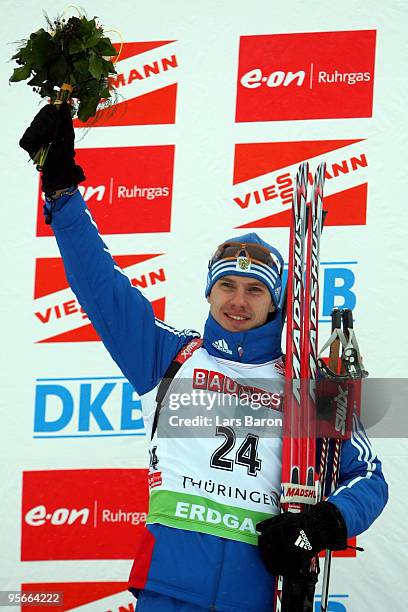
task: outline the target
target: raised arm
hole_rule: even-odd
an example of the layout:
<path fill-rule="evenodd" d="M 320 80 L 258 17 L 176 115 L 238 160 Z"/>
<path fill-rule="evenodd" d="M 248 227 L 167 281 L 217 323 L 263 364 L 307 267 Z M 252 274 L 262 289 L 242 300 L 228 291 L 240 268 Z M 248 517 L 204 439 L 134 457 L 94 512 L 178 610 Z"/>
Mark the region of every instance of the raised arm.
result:
<path fill-rule="evenodd" d="M 178 331 L 156 319 L 150 303 L 130 281 L 114 260 L 100 235 L 92 217 L 76 187 L 85 177 L 81 168 L 75 164 L 74 133 L 70 111 L 64 103 L 59 111 L 51 105 L 44 107 L 37 115 L 19 143 L 33 157 L 42 145 L 52 141 L 43 169 L 42 183 L 46 198 L 45 212 L 47 221 L 51 223 L 63 259 L 68 282 L 112 357 L 140 395 L 152 390 L 164 374 L 174 356 L 189 339 L 198 335 L 190 330 Z"/>

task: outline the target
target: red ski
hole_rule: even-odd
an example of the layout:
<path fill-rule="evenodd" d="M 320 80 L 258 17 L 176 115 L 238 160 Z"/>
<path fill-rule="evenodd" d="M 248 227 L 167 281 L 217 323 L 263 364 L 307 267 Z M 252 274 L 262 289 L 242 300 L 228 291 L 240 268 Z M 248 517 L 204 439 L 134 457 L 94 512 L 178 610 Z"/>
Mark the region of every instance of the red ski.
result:
<path fill-rule="evenodd" d="M 308 165 L 305 161 L 298 169 L 292 208 L 293 214 L 290 232 L 287 292 L 287 319 L 284 424 L 282 462 L 281 511 L 299 512 L 305 511 L 319 500 L 319 481 L 316 474 L 316 383 L 318 364 L 319 260 L 323 213 L 322 206 L 325 164 L 320 164 L 314 178 L 310 208 L 306 208 L 307 196 Z M 294 579 L 276 577 L 274 612 L 293 612 Z M 316 558 L 311 563 L 309 572 L 317 579 L 318 563 Z M 313 597 L 311 602 L 305 600 L 304 606 L 298 611 L 312 609 Z M 307 237 L 306 241 L 307 214 L 309 217 Z"/>

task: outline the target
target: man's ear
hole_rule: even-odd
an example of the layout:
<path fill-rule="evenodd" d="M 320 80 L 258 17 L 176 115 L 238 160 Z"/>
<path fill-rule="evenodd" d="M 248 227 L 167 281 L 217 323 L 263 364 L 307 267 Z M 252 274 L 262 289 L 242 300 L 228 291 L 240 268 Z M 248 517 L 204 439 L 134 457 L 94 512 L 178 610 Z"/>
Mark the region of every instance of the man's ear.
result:
<path fill-rule="evenodd" d="M 271 302 L 268 312 L 271 313 L 275 312 L 276 308 L 275 304 L 273 302 L 271 298 Z"/>
<path fill-rule="evenodd" d="M 210 298 L 211 292 L 206 298 L 207 302 L 211 304 L 211 302 Z"/>

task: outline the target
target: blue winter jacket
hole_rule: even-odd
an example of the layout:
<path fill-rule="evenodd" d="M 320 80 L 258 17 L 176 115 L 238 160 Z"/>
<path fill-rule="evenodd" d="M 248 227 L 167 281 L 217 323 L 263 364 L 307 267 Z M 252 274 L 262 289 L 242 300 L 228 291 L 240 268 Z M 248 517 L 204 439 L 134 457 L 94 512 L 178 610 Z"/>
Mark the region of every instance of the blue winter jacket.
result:
<path fill-rule="evenodd" d="M 111 356 L 138 393 L 142 395 L 156 388 L 172 360 L 186 342 L 198 334 L 190 330 L 178 331 L 156 319 L 149 303 L 116 264 L 99 234 L 97 228 L 80 194 L 69 197 L 61 197 L 54 208 L 52 225 L 64 263 L 68 281 Z M 137 551 L 129 585 L 134 592 L 145 589 L 166 595 L 220 612 L 269 612 L 272 608 L 274 581 L 262 564 L 256 546 L 201 533 L 154 524 L 146 528 L 145 538 Z M 342 446 L 339 485 L 329 499 L 339 508 L 346 522 L 349 537 L 365 531 L 381 512 L 387 502 L 387 488 L 378 458 L 374 455 L 365 433 L 360 429 Z M 204 346 L 211 355 L 238 362 L 261 364 L 281 356 L 279 318 L 246 333 L 225 331 L 210 315 L 204 333 Z M 232 350 L 230 355 L 218 351 L 212 344 L 222 336 Z"/>

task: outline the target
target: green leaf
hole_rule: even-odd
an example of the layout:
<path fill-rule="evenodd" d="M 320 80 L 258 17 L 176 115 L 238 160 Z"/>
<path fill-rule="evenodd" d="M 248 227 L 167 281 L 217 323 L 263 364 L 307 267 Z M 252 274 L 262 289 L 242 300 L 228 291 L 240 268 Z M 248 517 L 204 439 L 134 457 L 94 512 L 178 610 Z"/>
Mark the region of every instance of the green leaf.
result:
<path fill-rule="evenodd" d="M 96 29 L 96 24 L 95 19 L 89 20 L 88 20 L 84 17 L 82 17 L 80 26 L 79 30 L 79 34 L 81 38 L 90 36 Z"/>
<path fill-rule="evenodd" d="M 42 28 L 37 31 L 30 34 L 30 40 L 34 40 L 38 35 L 40 35 L 46 31 Z"/>
<path fill-rule="evenodd" d="M 101 78 L 103 71 L 103 66 L 102 59 L 96 55 L 92 54 L 89 61 L 89 71 L 92 76 L 96 79 L 98 80 Z"/>
<path fill-rule="evenodd" d="M 98 43 L 95 48 L 95 52 L 96 50 L 100 55 L 110 57 L 115 56 L 119 53 L 118 52 L 112 44 L 109 38 L 105 37 L 98 42 Z"/>
<path fill-rule="evenodd" d="M 113 63 L 111 61 L 103 60 L 105 59 L 102 60 L 103 64 L 103 75 L 106 76 L 107 76 L 111 74 L 116 74 L 116 70 Z"/>
<path fill-rule="evenodd" d="M 55 85 L 60 85 L 68 78 L 68 74 L 67 76 L 69 66 L 64 56 L 62 54 L 57 57 L 56 61 L 52 62 L 48 68 L 49 78 Z"/>
<path fill-rule="evenodd" d="M 26 64 L 18 68 L 15 68 L 12 75 L 9 80 L 11 82 L 18 82 L 24 80 L 25 80 L 30 76 L 32 65 L 30 64 Z"/>
<path fill-rule="evenodd" d="M 83 76 L 87 76 L 89 72 L 89 61 L 88 57 L 81 57 L 73 63 L 75 72 Z"/>
<path fill-rule="evenodd" d="M 105 87 L 100 93 L 101 98 L 102 98 L 106 99 L 110 97 L 110 91 L 108 87 Z"/>
<path fill-rule="evenodd" d="M 81 100 L 79 106 L 78 113 L 78 117 L 80 121 L 85 122 L 91 117 L 95 115 L 99 101 L 99 99 L 92 97 L 88 97 Z"/>
<path fill-rule="evenodd" d="M 21 49 L 20 50 L 20 55 L 22 60 L 26 63 L 31 63 L 31 55 L 32 45 L 32 41 L 29 41 L 26 46 Z"/>
<path fill-rule="evenodd" d="M 34 74 L 34 75 L 27 84 L 30 86 L 42 86 L 44 82 L 46 79 L 46 72 L 45 70 L 41 70 Z"/>
<path fill-rule="evenodd" d="M 44 30 L 38 34 L 36 38 L 32 40 L 31 49 L 31 56 L 34 63 L 39 66 L 43 66 L 49 64 L 52 59 L 56 56 L 57 50 L 54 43 L 52 38 L 49 33 L 44 31 Z"/>
<path fill-rule="evenodd" d="M 81 39 L 76 36 L 74 36 L 71 40 L 69 44 L 69 54 L 73 55 L 71 54 L 79 53 L 85 50 L 85 46 L 82 41 Z"/>
<path fill-rule="evenodd" d="M 85 44 L 87 48 L 92 48 L 94 47 L 100 42 L 102 34 L 100 30 L 97 30 L 94 32 L 88 37 L 84 40 L 84 44 Z"/>
<path fill-rule="evenodd" d="M 99 81 L 94 78 L 87 80 L 86 87 L 86 97 L 97 97 L 99 94 Z"/>

